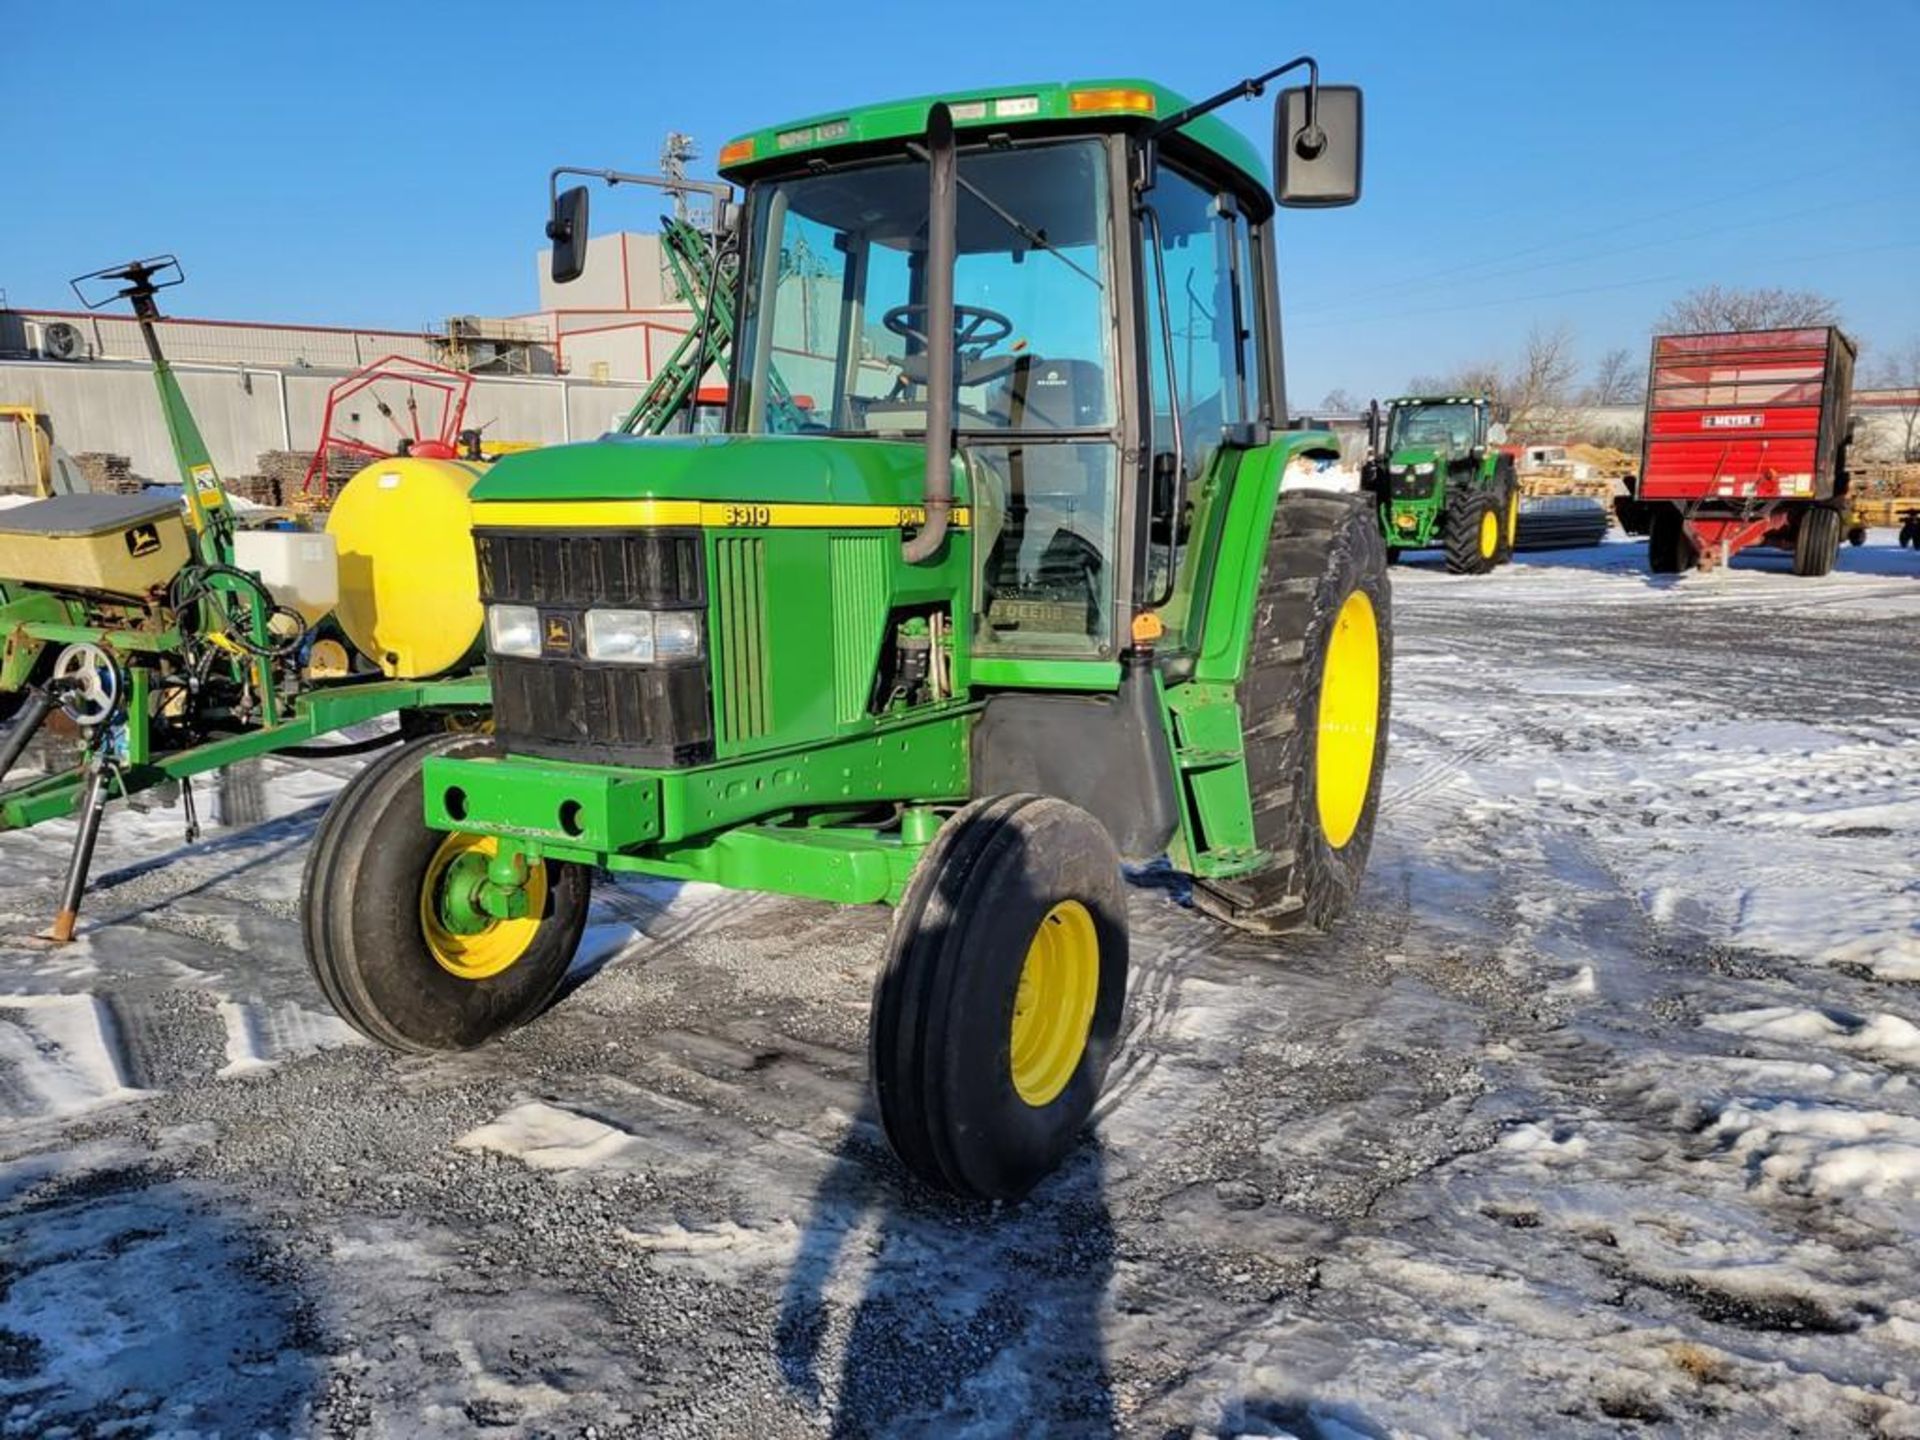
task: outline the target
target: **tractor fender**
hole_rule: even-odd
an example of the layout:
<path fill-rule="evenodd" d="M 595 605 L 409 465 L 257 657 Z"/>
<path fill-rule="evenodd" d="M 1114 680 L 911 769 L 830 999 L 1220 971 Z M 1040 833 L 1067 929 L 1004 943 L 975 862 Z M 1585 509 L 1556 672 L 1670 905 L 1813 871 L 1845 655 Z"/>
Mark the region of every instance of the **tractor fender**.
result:
<path fill-rule="evenodd" d="M 1228 483 L 1224 522 L 1218 529 L 1218 549 L 1212 558 L 1214 577 L 1201 620 L 1199 646 L 1191 679 L 1232 684 L 1244 677 L 1260 580 L 1277 505 L 1283 502 L 1282 488 L 1298 491 L 1336 488 L 1317 478 L 1337 473 L 1339 450 L 1337 438 L 1324 431 L 1280 433 L 1272 443 L 1243 452 Z M 1295 461 L 1309 462 L 1296 470 Z"/>

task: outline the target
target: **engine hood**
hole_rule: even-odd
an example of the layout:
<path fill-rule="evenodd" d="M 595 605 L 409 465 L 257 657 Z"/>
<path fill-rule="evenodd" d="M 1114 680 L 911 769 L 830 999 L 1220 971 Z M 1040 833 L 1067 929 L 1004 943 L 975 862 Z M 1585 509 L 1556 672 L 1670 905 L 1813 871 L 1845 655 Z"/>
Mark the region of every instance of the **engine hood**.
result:
<path fill-rule="evenodd" d="M 1390 468 L 1396 469 L 1430 463 L 1438 468 L 1446 464 L 1451 458 L 1450 446 L 1418 445 L 1402 447 L 1393 451 L 1389 459 Z"/>
<path fill-rule="evenodd" d="M 475 503 L 604 500 L 678 500 L 724 503 L 795 503 L 915 506 L 921 501 L 926 449 L 916 441 L 789 436 L 704 435 L 652 437 L 609 436 L 593 441 L 527 451 L 502 458 L 470 492 Z M 956 498 L 965 500 L 964 465 L 955 465 Z"/>

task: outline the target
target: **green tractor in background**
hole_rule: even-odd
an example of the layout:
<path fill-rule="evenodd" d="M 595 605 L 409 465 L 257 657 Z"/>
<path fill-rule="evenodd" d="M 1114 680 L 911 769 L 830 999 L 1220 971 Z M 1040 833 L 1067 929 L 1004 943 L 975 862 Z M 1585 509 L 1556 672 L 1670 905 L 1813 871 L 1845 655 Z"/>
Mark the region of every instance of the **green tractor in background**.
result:
<path fill-rule="evenodd" d="M 1368 499 L 1319 487 L 1339 452 L 1331 433 L 1288 429 L 1282 381 L 1274 207 L 1350 204 L 1359 195 L 1360 97 L 1302 58 L 1198 103 L 1138 80 L 1012 86 L 835 111 L 740 137 L 719 158 L 745 205 L 714 196 L 738 275 L 723 434 L 616 436 L 504 458 L 472 490 L 494 733 L 430 738 L 392 752 L 345 787 L 315 837 L 304 881 L 304 943 L 319 984 L 343 1017 L 377 1041 L 412 1052 L 473 1047 L 539 1013 L 563 984 L 599 873 L 638 874 L 896 908 L 871 1008 L 870 1072 L 885 1136 L 921 1181 L 969 1196 L 1017 1198 L 1055 1167 L 1088 1123 L 1122 1027 L 1130 943 L 1122 862 L 1169 857 L 1203 909 L 1252 932 L 1327 927 L 1350 907 L 1370 850 L 1388 730 L 1391 620 L 1385 553 Z M 1270 188 L 1257 150 L 1211 112 L 1299 66 L 1311 77 L 1276 104 L 1277 180 Z M 555 176 L 550 237 L 559 282 L 585 264 L 587 191 Z"/>
<path fill-rule="evenodd" d="M 1483 575 L 1511 558 L 1518 532 L 1520 494 L 1513 455 L 1506 448 L 1505 424 L 1496 418 L 1494 402 L 1484 396 L 1422 396 L 1395 398 L 1371 411 L 1366 487 L 1377 499 L 1382 534 L 1392 561 L 1404 550 L 1443 548 L 1449 573 Z"/>

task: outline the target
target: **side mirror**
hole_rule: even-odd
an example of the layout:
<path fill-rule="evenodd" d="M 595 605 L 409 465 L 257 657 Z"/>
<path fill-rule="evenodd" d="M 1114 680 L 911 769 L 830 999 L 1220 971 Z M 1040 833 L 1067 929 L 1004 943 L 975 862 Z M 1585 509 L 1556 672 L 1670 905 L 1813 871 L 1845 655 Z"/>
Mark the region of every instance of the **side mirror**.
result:
<path fill-rule="evenodd" d="M 1320 208 L 1350 205 L 1360 198 L 1363 148 L 1363 107 L 1360 87 L 1318 85 L 1315 124 L 1308 126 L 1308 88 L 1292 87 L 1281 91 L 1275 106 L 1275 196 L 1280 205 L 1293 208 Z"/>
<path fill-rule="evenodd" d="M 581 275 L 585 267 L 588 235 L 588 192 L 586 186 L 574 186 L 556 195 L 551 218 L 546 227 L 547 238 L 552 242 L 551 275 L 556 284 L 570 283 Z"/>
<path fill-rule="evenodd" d="M 1487 439 L 1489 444 L 1496 447 L 1504 445 L 1508 443 L 1509 432 L 1505 424 L 1496 421 L 1489 427 Z"/>

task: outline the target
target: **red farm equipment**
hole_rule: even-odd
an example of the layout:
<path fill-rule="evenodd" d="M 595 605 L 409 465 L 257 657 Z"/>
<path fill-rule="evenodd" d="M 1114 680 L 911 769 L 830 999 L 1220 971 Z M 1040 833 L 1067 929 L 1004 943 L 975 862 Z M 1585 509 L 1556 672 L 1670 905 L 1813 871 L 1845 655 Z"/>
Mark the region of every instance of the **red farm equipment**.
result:
<path fill-rule="evenodd" d="M 1832 570 L 1846 523 L 1846 453 L 1851 434 L 1849 413 L 1856 345 L 1835 327 L 1656 337 L 1653 344 L 1642 472 L 1634 497 L 1621 502 L 1621 520 L 1630 533 L 1647 533 L 1649 569 L 1658 574 L 1713 567 L 1752 545 L 1767 545 L 1791 551 L 1795 575 L 1821 576 Z"/>
<path fill-rule="evenodd" d="M 326 496 L 337 463 L 343 458 L 354 468 L 398 453 L 424 459 L 452 460 L 461 454 L 461 433 L 473 380 L 470 374 L 411 357 L 389 354 L 353 372 L 330 388 L 322 421 L 322 435 L 301 487 L 304 494 Z M 349 401 L 372 406 L 395 434 L 376 443 L 358 432 L 359 411 L 347 409 Z M 381 392 L 381 385 L 404 388 L 405 422 Z M 421 391 L 427 395 L 428 414 L 422 416 Z"/>

